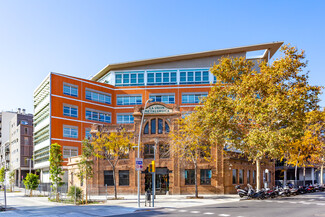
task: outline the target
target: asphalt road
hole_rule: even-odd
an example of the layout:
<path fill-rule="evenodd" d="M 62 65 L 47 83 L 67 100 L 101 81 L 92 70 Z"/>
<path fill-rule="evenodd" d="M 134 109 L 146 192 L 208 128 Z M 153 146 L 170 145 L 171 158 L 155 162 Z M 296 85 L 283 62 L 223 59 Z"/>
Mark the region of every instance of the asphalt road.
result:
<path fill-rule="evenodd" d="M 187 217 L 196 216 L 200 216 L 202 217 L 207 216 L 252 217 L 318 217 L 325 216 L 325 192 L 318 192 L 310 194 L 289 197 L 263 200 L 242 200 L 238 202 L 234 202 L 212 205 L 174 209 L 168 208 L 146 211 L 141 211 L 125 215 L 120 215 L 118 216 L 135 217 L 133 216 L 142 217 L 153 216 L 170 217 L 175 216 L 179 217 L 183 216 Z"/>

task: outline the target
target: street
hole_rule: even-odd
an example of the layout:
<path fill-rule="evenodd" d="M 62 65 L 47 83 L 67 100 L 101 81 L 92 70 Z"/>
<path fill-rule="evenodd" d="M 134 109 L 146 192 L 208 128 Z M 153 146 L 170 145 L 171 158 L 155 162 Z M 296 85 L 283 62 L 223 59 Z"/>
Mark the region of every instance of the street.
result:
<path fill-rule="evenodd" d="M 151 211 L 143 211 L 122 216 L 184 216 L 188 217 L 193 216 L 213 216 L 246 217 L 279 217 L 283 216 L 306 217 L 325 216 L 325 193 L 323 192 L 311 193 L 313 194 L 300 195 L 291 197 L 263 200 L 242 200 L 238 202 L 233 202 L 222 204 L 211 205 L 182 208 L 167 208 Z"/>

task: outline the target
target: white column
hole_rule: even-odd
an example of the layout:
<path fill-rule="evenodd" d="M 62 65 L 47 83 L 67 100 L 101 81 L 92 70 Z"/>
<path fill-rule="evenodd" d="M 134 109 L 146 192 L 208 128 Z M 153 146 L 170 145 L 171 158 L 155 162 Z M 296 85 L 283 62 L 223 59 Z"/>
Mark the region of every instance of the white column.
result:
<path fill-rule="evenodd" d="M 312 183 L 314 186 L 314 168 L 311 168 L 311 175 Z"/>

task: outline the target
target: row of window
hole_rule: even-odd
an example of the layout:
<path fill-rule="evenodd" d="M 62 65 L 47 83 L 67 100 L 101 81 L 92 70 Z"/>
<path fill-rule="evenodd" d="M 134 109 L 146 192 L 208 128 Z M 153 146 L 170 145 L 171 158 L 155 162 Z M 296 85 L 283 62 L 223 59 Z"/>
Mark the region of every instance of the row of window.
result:
<path fill-rule="evenodd" d="M 233 169 L 232 172 L 232 180 L 233 184 L 244 184 L 244 169 Z M 256 182 L 256 171 L 254 170 L 253 169 L 252 173 L 253 171 L 252 176 L 251 176 L 251 170 L 246 170 L 246 183 L 248 184 L 252 183 L 255 184 Z M 252 177 L 252 181 L 251 183 L 251 178 Z"/>
<path fill-rule="evenodd" d="M 177 84 L 177 70 L 165 70 L 161 71 L 147 71 L 147 85 L 173 85 Z M 133 71 L 131 72 L 115 72 L 115 86 L 144 86 L 144 77 L 145 71 Z M 205 84 L 209 83 L 209 73 L 208 69 L 196 69 L 194 70 L 180 70 L 180 84 Z M 217 79 L 214 79 L 214 83 L 215 81 Z"/>
<path fill-rule="evenodd" d="M 107 94 L 88 90 L 86 90 L 86 99 L 89 100 L 93 101 L 107 104 L 111 104 L 111 96 Z M 117 105 L 141 105 L 142 103 L 142 98 L 141 94 L 136 96 L 117 96 Z M 194 93 L 192 94 L 183 94 L 182 97 L 182 103 L 198 103 L 200 102 L 200 98 L 207 96 L 207 93 Z M 174 94 L 168 95 L 160 95 L 154 94 L 149 96 L 153 101 L 154 102 L 162 102 L 168 104 L 174 104 L 175 102 L 175 96 Z M 78 97 L 78 88 L 77 86 L 65 84 L 63 90 L 63 94 L 71 96 Z M 154 73 L 154 79 L 157 79 L 156 74 L 159 75 L 159 73 Z M 74 112 L 72 111 L 68 111 L 67 109 L 66 113 L 68 114 Z M 168 79 L 172 80 L 172 77 L 168 77 Z M 203 73 L 202 74 L 201 78 L 204 78 Z M 168 72 L 171 76 L 173 73 Z M 160 77 L 158 75 L 158 81 Z M 188 72 L 183 72 L 186 73 Z"/>
<path fill-rule="evenodd" d="M 96 111 L 86 110 L 86 119 L 89 120 L 103 122 L 107 123 L 111 123 L 111 114 L 98 111 Z M 134 123 L 134 118 L 132 114 L 117 114 L 117 123 L 120 124 Z M 63 114 L 64 116 L 75 117 L 75 118 L 78 117 L 78 109 L 77 107 L 65 105 L 63 108 Z"/>
<path fill-rule="evenodd" d="M 201 169 L 200 172 L 200 184 L 203 185 L 211 185 L 212 170 L 208 169 Z M 119 180 L 118 181 L 118 185 L 121 186 L 128 186 L 129 184 L 129 170 L 119 170 L 118 173 Z M 195 183 L 195 172 L 192 168 L 191 170 L 185 170 L 185 185 L 194 185 Z M 104 173 L 104 185 L 110 186 L 114 186 L 113 174 L 113 170 L 105 170 Z"/>

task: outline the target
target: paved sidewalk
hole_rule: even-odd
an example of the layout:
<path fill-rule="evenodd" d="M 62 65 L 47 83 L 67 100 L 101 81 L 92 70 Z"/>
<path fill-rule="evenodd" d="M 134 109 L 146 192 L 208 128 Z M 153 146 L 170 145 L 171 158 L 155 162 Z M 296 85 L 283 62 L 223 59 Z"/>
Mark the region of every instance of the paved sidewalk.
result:
<path fill-rule="evenodd" d="M 122 200 L 111 200 L 111 195 L 107 201 L 100 204 L 76 206 L 74 205 L 51 202 L 49 202 L 47 197 L 24 197 L 24 193 L 8 193 L 7 195 L 8 207 L 12 208 L 12 210 L 4 212 L 0 212 L 0 216 L 44 216 L 51 216 L 55 217 L 62 216 L 76 216 L 80 217 L 91 216 L 107 216 L 127 214 L 143 210 L 154 209 L 151 207 L 144 207 L 144 196 L 141 196 L 141 207 L 137 208 L 137 195 L 118 195 L 125 198 Z M 199 206 L 239 201 L 238 195 L 202 195 L 204 199 L 186 199 L 186 195 L 157 195 L 155 201 L 155 208 L 183 208 L 195 206 Z M 90 198 L 105 201 L 105 197 L 93 197 Z"/>

